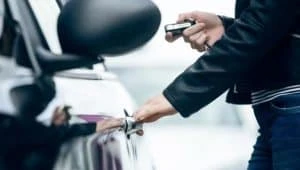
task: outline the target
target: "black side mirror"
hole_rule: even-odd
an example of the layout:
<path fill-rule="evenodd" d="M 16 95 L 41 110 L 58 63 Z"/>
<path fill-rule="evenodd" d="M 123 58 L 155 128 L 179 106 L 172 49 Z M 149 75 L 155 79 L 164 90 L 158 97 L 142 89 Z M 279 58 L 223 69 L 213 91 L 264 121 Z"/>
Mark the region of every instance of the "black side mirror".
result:
<path fill-rule="evenodd" d="M 101 61 L 96 58 L 87 58 L 85 57 L 72 54 L 68 54 L 56 55 L 49 51 L 39 46 L 36 50 L 36 56 L 39 63 L 43 71 L 43 73 L 51 74 L 60 71 L 69 69 L 82 67 L 86 66 L 90 66 L 99 62 Z"/>
<path fill-rule="evenodd" d="M 42 74 L 51 75 L 57 72 L 69 69 L 83 67 L 89 67 L 93 65 L 94 64 L 101 62 L 100 57 L 99 59 L 95 57 L 94 58 L 76 55 L 77 54 L 69 54 L 65 53 L 61 54 L 55 54 L 41 46 L 37 46 L 35 47 L 34 56 L 35 58 L 38 63 L 39 67 L 42 68 Z M 24 42 L 24 40 L 20 37 L 16 39 L 15 44 L 15 52 L 14 54 L 16 58 L 16 60 L 18 64 L 26 67 L 33 68 L 32 63 L 29 58 L 30 57 L 26 55 L 26 48 Z"/>
<path fill-rule="evenodd" d="M 156 5 L 150 0 L 72 0 L 64 6 L 58 21 L 58 31 L 61 44 L 64 52 L 74 54 L 92 57 L 96 57 L 100 54 L 110 54 L 114 55 L 128 52 L 143 45 L 152 38 L 158 29 L 160 24 L 161 18 L 160 12 Z"/>

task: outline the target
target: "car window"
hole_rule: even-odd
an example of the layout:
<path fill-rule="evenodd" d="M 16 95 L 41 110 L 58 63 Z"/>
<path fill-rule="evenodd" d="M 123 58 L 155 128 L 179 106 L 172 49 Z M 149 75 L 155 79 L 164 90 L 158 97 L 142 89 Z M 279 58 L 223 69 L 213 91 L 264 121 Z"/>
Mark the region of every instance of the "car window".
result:
<path fill-rule="evenodd" d="M 165 87 L 180 73 L 185 69 L 181 67 L 145 67 L 141 68 L 137 67 L 138 68 L 114 68 L 112 71 L 116 73 L 119 77 L 121 81 L 136 101 L 138 105 L 142 104 L 148 99 L 154 95 L 160 94 Z M 165 118 L 160 121 L 163 124 L 179 124 L 202 125 L 235 126 L 241 126 L 242 124 L 238 111 L 234 106 L 226 103 L 224 94 L 222 96 L 209 105 L 202 109 L 197 113 L 193 115 L 189 118 L 185 119 L 180 116 L 170 117 Z"/>
<path fill-rule="evenodd" d="M 32 10 L 35 15 L 37 22 L 38 23 L 42 33 L 47 42 L 48 45 L 51 51 L 56 54 L 61 54 L 62 52 L 58 38 L 57 31 L 57 19 L 59 15 L 60 11 L 60 9 L 56 1 L 54 0 L 42 0 L 44 1 L 38 0 L 30 0 L 28 1 Z"/>

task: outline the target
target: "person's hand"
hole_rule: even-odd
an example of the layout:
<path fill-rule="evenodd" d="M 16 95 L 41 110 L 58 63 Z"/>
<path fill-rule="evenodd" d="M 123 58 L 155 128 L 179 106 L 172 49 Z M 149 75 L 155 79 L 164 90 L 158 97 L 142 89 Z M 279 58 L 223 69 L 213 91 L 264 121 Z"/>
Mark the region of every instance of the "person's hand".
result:
<path fill-rule="evenodd" d="M 110 119 L 105 119 L 101 121 L 97 122 L 96 128 L 96 132 L 101 132 L 112 129 L 117 128 L 119 128 L 123 126 L 124 124 L 124 118 L 108 118 Z M 135 133 L 138 134 L 136 135 L 143 136 L 144 132 L 143 130 L 139 130 Z"/>
<path fill-rule="evenodd" d="M 175 114 L 177 112 L 173 107 L 163 95 L 159 95 L 151 99 L 138 109 L 133 115 L 136 121 L 142 123 L 146 123 L 153 122 L 161 118 L 162 117 Z"/>
<path fill-rule="evenodd" d="M 184 13 L 180 14 L 178 18 L 177 23 L 181 23 L 185 20 L 188 19 L 192 19 L 196 21 L 196 24 L 187 29 L 183 31 L 183 35 L 182 35 L 185 41 L 186 42 L 190 44 L 192 48 L 197 50 L 201 52 L 205 50 L 207 45 L 209 46 L 213 46 L 215 42 L 219 40 L 222 36 L 224 33 L 224 27 L 221 20 L 217 15 L 210 13 L 203 12 L 197 11 L 193 11 L 195 12 Z M 170 32 L 166 34 L 165 38 L 168 42 L 172 42 L 179 38 L 178 36 L 174 38 Z"/>
<path fill-rule="evenodd" d="M 124 119 L 122 118 L 108 118 L 110 119 L 105 119 L 98 122 L 97 123 L 96 128 L 96 132 L 101 132 L 107 130 L 121 127 L 123 125 Z"/>
<path fill-rule="evenodd" d="M 67 124 L 70 118 L 70 116 L 68 112 L 68 110 L 72 107 L 68 106 L 58 106 L 57 108 L 56 106 L 52 119 L 52 121 L 51 121 L 54 126 L 58 126 L 62 125 Z"/>

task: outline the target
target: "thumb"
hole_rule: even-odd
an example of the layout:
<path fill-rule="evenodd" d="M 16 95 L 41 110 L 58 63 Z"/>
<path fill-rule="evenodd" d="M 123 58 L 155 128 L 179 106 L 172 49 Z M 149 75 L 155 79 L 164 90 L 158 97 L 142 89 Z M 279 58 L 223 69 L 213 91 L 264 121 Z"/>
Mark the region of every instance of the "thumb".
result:
<path fill-rule="evenodd" d="M 143 122 L 146 118 L 147 112 L 143 109 L 139 109 L 141 110 L 136 111 L 133 116 L 136 121 L 136 122 L 140 123 L 144 123 Z"/>
<path fill-rule="evenodd" d="M 198 11 L 194 11 L 190 12 L 179 14 L 177 21 L 177 23 L 181 23 L 185 21 L 184 20 L 188 19 L 192 19 L 198 21 L 198 22 L 202 22 L 203 20 L 203 16 L 204 14 L 202 12 Z"/>
<path fill-rule="evenodd" d="M 174 35 L 170 32 L 167 32 L 165 36 L 165 40 L 170 43 L 175 41 L 179 38 L 181 37 L 179 36 L 172 36 Z"/>
<path fill-rule="evenodd" d="M 191 19 L 193 15 L 192 12 L 187 12 L 189 13 L 183 13 L 179 14 L 178 18 L 176 22 L 179 23 L 181 23 L 185 21 L 183 20 L 190 19 Z"/>

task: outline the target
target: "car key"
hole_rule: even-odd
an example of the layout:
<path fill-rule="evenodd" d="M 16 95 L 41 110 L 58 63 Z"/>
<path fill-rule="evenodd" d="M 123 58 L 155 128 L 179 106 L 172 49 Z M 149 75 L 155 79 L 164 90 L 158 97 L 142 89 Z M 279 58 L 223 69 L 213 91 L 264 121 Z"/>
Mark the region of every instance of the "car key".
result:
<path fill-rule="evenodd" d="M 182 23 L 180 23 L 168 24 L 164 26 L 166 34 L 167 32 L 171 32 L 173 36 L 178 36 L 182 35 L 182 32 L 186 29 L 196 24 L 196 21 L 191 19 L 187 19 Z M 209 49 L 212 47 L 206 42 L 204 43 L 207 49 Z"/>
<path fill-rule="evenodd" d="M 171 32 L 173 36 L 177 36 L 181 35 L 184 30 L 196 24 L 196 21 L 195 20 L 187 19 L 182 23 L 180 23 L 168 24 L 164 26 L 166 34 L 167 32 Z"/>

